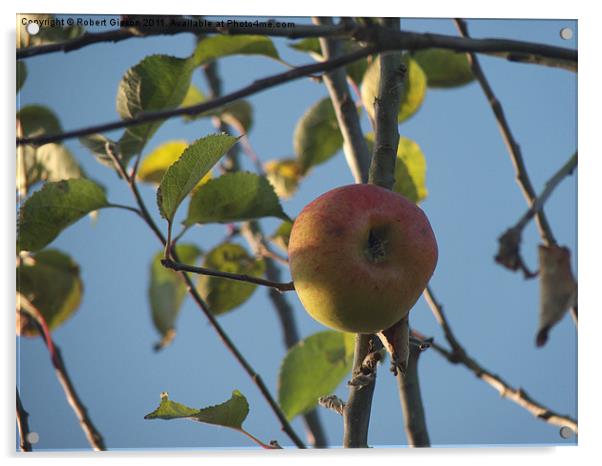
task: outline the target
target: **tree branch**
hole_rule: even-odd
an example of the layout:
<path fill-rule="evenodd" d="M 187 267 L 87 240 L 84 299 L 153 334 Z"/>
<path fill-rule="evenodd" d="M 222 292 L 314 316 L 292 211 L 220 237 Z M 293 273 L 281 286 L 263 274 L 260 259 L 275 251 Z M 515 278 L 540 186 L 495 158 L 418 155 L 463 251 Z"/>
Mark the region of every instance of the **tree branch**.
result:
<path fill-rule="evenodd" d="M 456 339 L 446 318 L 442 307 L 436 300 L 431 290 L 428 286 L 423 295 L 444 332 L 446 338 L 451 347 L 450 351 L 435 343 L 431 342 L 431 347 L 453 364 L 461 364 L 470 370 L 480 379 L 487 383 L 499 392 L 500 396 L 507 398 L 525 409 L 537 418 L 554 425 L 571 428 L 577 435 L 578 427 L 577 421 L 568 416 L 558 414 L 532 398 L 521 388 L 514 388 L 499 376 L 492 373 L 484 368 L 469 355 Z"/>
<path fill-rule="evenodd" d="M 399 388 L 400 400 L 403 410 L 405 430 L 408 440 L 408 444 L 412 447 L 431 447 L 427 428 L 420 388 L 418 373 L 418 361 L 422 350 L 419 344 L 410 344 L 410 352 L 406 374 L 398 372 L 397 376 L 397 380 Z"/>
<path fill-rule="evenodd" d="M 322 76 L 330 96 L 344 141 L 343 147 L 347 163 L 355 179 L 367 183 L 370 161 L 370 155 L 367 144 L 363 135 L 357 111 L 347 83 L 346 74 L 344 68 L 338 68 Z M 338 40 L 330 38 L 319 38 L 324 62 L 340 56 L 340 45 Z M 313 18 L 314 23 L 320 26 L 332 26 L 332 18 Z"/>
<path fill-rule="evenodd" d="M 495 95 L 481 67 L 478 59 L 474 53 L 469 53 L 469 58 L 472 70 L 483 91 L 486 96 L 498 123 L 499 128 L 510 155 L 515 169 L 517 181 L 523 192 L 529 206 L 533 204 L 536 196 L 530 179 L 527 172 L 520 147 L 513 135 L 505 116 L 502 106 L 500 102 Z M 557 244 L 544 212 L 541 209 L 536 216 L 537 223 L 540 234 L 545 244 L 550 245 Z M 455 19 L 456 26 L 464 38 L 469 38 L 467 26 L 465 21 L 461 19 Z"/>
<path fill-rule="evenodd" d="M 29 414 L 24 408 L 21 401 L 18 388 L 17 387 L 16 394 L 16 412 L 17 424 L 19 432 L 20 442 L 19 440 L 20 450 L 26 452 L 32 452 L 32 446 L 28 438 L 30 431 L 28 421 Z"/>
<path fill-rule="evenodd" d="M 162 120 L 184 115 L 196 115 L 214 109 L 223 105 L 262 91 L 318 72 L 332 70 L 365 57 L 376 51 L 374 47 L 370 46 L 328 61 L 305 65 L 268 77 L 257 80 L 251 84 L 239 90 L 196 105 L 154 112 L 143 113 L 134 118 L 130 118 L 117 121 L 64 132 L 57 134 L 34 137 L 18 138 L 17 145 L 27 144 L 36 146 L 97 133 L 101 133 L 155 121 Z"/>
<path fill-rule="evenodd" d="M 18 292 L 17 300 L 19 312 L 24 312 L 31 317 L 48 349 L 58 379 L 62 387 L 68 402 L 71 406 L 90 444 L 95 451 L 102 451 L 106 450 L 103 438 L 99 431 L 97 430 L 89 416 L 86 408 L 77 393 L 69 376 L 66 368 L 59 348 L 52 339 L 42 313 L 24 296 Z"/>
<path fill-rule="evenodd" d="M 522 41 L 499 39 L 481 39 L 461 38 L 439 34 L 419 33 L 404 31 L 389 31 L 377 25 L 363 26 L 343 22 L 337 26 L 319 25 L 300 25 L 293 29 L 266 27 L 229 27 L 223 28 L 186 25 L 180 26 L 146 30 L 137 28 L 128 28 L 98 33 L 86 33 L 73 40 L 57 43 L 17 49 L 17 60 L 34 56 L 61 51 L 70 52 L 92 44 L 106 42 L 116 42 L 135 37 L 146 37 L 156 35 L 170 35 L 182 33 L 204 34 L 209 33 L 230 35 L 239 34 L 254 34 L 294 38 L 311 37 L 347 37 L 362 42 L 367 42 L 377 45 L 383 50 L 417 50 L 434 47 L 464 52 L 484 53 L 515 62 L 522 62 L 561 67 L 576 71 L 577 61 L 577 54 L 575 50 Z"/>
<path fill-rule="evenodd" d="M 349 103 L 353 104 L 345 79 L 345 71 L 341 69 L 324 76 L 324 80 L 333 103 L 338 124 L 343 136 L 346 159 L 357 184 L 368 180 L 368 175 L 370 155 L 362 132 L 357 111 L 349 107 Z M 344 435 L 343 444 L 346 448 L 368 447 L 368 433 L 372 401 L 375 385 L 375 377 L 370 382 L 363 386 L 349 385 L 349 398 L 343 410 Z M 354 359 L 352 372 L 354 376 L 361 373 L 362 363 L 370 351 L 372 335 L 357 334 L 355 338 Z M 327 41 L 321 40 L 322 55 L 325 59 L 324 64 L 337 59 L 338 47 L 336 41 Z M 328 20 L 315 18 L 314 22 L 323 23 Z"/>
<path fill-rule="evenodd" d="M 161 262 L 164 267 L 177 271 L 183 271 L 203 275 L 213 276 L 226 279 L 245 282 L 265 286 L 276 289 L 281 292 L 294 290 L 294 282 L 273 282 L 269 280 L 244 274 L 237 274 L 185 264 L 168 259 L 162 259 Z"/>
<path fill-rule="evenodd" d="M 289 437 L 298 448 L 305 448 L 305 446 L 292 427 L 260 376 L 247 361 L 210 311 L 206 304 L 199 294 L 194 284 L 187 273 L 180 271 L 180 275 L 186 284 L 187 291 L 208 320 L 222 342 L 243 368 L 257 387 L 264 398 L 280 422 L 282 429 Z M 126 181 L 135 198 L 144 221 L 155 234 L 164 248 L 167 243 L 166 239 L 151 217 L 147 208 L 138 190 L 135 178 L 130 177 L 125 174 L 125 169 L 119 158 L 108 150 L 110 156 L 115 164 L 117 169 Z M 179 262 L 179 258 L 176 250 L 172 247 L 171 254 L 174 260 Z"/>

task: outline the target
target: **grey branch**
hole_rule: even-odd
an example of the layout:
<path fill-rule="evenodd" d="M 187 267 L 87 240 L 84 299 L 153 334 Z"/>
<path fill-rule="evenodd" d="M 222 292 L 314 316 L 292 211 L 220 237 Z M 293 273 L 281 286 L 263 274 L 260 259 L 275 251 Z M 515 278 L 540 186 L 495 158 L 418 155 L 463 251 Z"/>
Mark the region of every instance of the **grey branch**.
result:
<path fill-rule="evenodd" d="M 45 343 L 48 348 L 57 377 L 62 387 L 68 402 L 72 408 L 78 419 L 80 426 L 84 432 L 89 443 L 95 451 L 102 451 L 106 450 L 103 438 L 99 431 L 97 430 L 88 414 L 87 409 L 79 397 L 68 374 L 66 367 L 59 348 L 52 339 L 47 329 L 42 313 L 22 294 L 18 293 L 17 301 L 19 305 L 20 312 L 24 312 L 31 317 Z"/>
<path fill-rule="evenodd" d="M 519 145 L 514 137 L 504 113 L 501 103 L 497 98 L 486 77 L 475 54 L 471 52 L 469 55 L 472 70 L 483 91 L 486 96 L 498 123 L 499 128 L 510 155 L 513 164 L 515 169 L 517 181 L 529 205 L 532 205 L 535 199 L 535 192 L 527 172 L 522 153 Z M 544 212 L 541 208 L 537 213 L 536 218 L 541 237 L 546 245 L 556 244 L 556 242 Z M 456 18 L 455 23 L 463 38 L 469 38 L 468 30 L 465 21 Z"/>
<path fill-rule="evenodd" d="M 403 410 L 405 431 L 407 436 L 409 446 L 414 447 L 431 447 L 427 428 L 423 404 L 420 389 L 418 370 L 418 365 L 419 357 L 422 351 L 421 344 L 411 344 L 409 358 L 407 368 L 405 374 L 398 372 L 397 379 L 399 388 L 400 398 Z"/>
<path fill-rule="evenodd" d="M 468 354 L 455 337 L 447 320 L 442 307 L 435 298 L 429 286 L 423 296 L 443 330 L 451 350 L 446 349 L 435 342 L 431 342 L 431 347 L 453 364 L 461 364 L 470 370 L 480 379 L 487 383 L 499 392 L 500 396 L 512 401 L 525 409 L 537 418 L 551 424 L 563 427 L 567 426 L 577 434 L 578 430 L 577 421 L 569 416 L 559 414 L 533 399 L 521 388 L 514 388 L 501 377 L 490 372 L 482 366 Z"/>

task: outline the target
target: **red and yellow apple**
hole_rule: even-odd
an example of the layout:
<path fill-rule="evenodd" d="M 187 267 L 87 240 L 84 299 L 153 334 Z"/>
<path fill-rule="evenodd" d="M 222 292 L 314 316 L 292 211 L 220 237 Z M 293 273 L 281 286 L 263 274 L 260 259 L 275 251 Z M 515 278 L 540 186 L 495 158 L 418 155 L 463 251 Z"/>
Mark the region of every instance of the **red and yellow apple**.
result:
<path fill-rule="evenodd" d="M 304 208 L 293 224 L 289 244 L 289 263 L 296 291 L 305 309 L 317 321 L 336 330 L 355 333 L 375 333 L 388 328 L 407 315 L 422 293 L 434 271 L 438 255 L 436 240 L 428 219 L 422 210 L 403 196 L 375 185 L 355 184 L 334 189 L 320 196 Z"/>

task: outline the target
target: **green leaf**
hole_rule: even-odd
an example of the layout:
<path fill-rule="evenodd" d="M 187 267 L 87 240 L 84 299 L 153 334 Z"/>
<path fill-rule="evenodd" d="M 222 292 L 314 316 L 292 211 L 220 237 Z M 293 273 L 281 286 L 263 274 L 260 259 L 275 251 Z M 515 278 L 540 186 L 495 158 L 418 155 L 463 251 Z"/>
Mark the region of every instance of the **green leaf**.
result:
<path fill-rule="evenodd" d="M 80 143 L 86 147 L 94 156 L 98 162 L 111 168 L 116 169 L 112 160 L 107 154 L 106 149 L 106 145 L 108 142 L 110 146 L 116 148 L 119 153 L 119 148 L 118 143 L 100 133 L 90 135 L 84 136 L 79 138 Z"/>
<path fill-rule="evenodd" d="M 175 323 L 182 303 L 186 294 L 186 286 L 178 273 L 163 266 L 160 260 L 164 258 L 164 251 L 162 250 L 154 256 L 151 266 L 149 293 L 152 317 L 155 327 L 162 337 L 162 341 L 157 345 L 158 349 L 165 347 L 172 341 L 175 334 Z M 192 244 L 177 244 L 176 251 L 181 262 L 193 265 L 201 253 L 200 249 Z"/>
<path fill-rule="evenodd" d="M 322 52 L 320 42 L 318 37 L 308 37 L 293 43 L 288 46 L 298 51 L 307 53 L 311 55 L 316 61 L 322 61 Z"/>
<path fill-rule="evenodd" d="M 426 75 L 418 63 L 407 55 L 404 55 L 402 61 L 407 68 L 407 72 L 404 80 L 400 108 L 398 116 L 398 122 L 404 121 L 416 113 L 420 107 L 424 99 L 426 91 Z M 361 95 L 363 104 L 372 119 L 374 119 L 374 101 L 378 94 L 378 90 L 380 77 L 380 71 L 379 60 L 374 60 L 372 64 L 367 69 L 362 82 Z"/>
<path fill-rule="evenodd" d="M 295 416 L 308 412 L 316 406 L 320 397 L 330 394 L 334 391 L 350 371 L 352 366 L 354 346 L 354 335 L 329 330 L 314 334 L 299 342 L 288 351 L 280 367 L 278 387 L 278 395 L 279 403 L 287 419 L 292 420 Z"/>
<path fill-rule="evenodd" d="M 27 68 L 24 62 L 23 61 L 19 61 L 17 62 L 16 71 L 16 89 L 17 93 L 19 92 L 23 85 L 27 77 Z"/>
<path fill-rule="evenodd" d="M 400 136 L 399 141 L 395 169 L 395 182 L 392 189 L 415 203 L 419 203 L 427 197 L 428 193 L 426 186 L 426 159 L 422 151 L 417 143 L 410 139 Z M 372 151 L 374 137 L 373 133 L 367 133 L 366 138 L 370 153 Z"/>
<path fill-rule="evenodd" d="M 36 149 L 30 146 L 25 146 L 20 150 L 17 151 L 17 187 L 20 192 L 26 192 L 29 187 L 40 181 L 57 181 L 84 177 L 84 173 L 75 159 L 72 153 L 63 145 L 51 143 L 43 145 Z"/>
<path fill-rule="evenodd" d="M 24 137 L 36 137 L 44 135 L 54 135 L 62 132 L 61 124 L 55 114 L 47 107 L 40 105 L 29 105 L 22 108 L 17 114 L 17 118 L 21 125 L 22 133 Z"/>
<path fill-rule="evenodd" d="M 251 297 L 256 288 L 254 284 L 205 275 L 200 275 L 198 283 L 198 291 L 206 301 L 211 312 L 215 315 L 222 314 L 239 306 Z M 261 277 L 266 269 L 263 261 L 250 256 L 242 246 L 232 243 L 223 243 L 215 248 L 206 255 L 202 267 L 231 273 L 248 275 L 256 277 Z"/>
<path fill-rule="evenodd" d="M 224 134 L 208 135 L 196 141 L 186 148 L 178 160 L 169 167 L 164 175 L 157 192 L 157 201 L 161 215 L 171 223 L 176 211 L 182 201 L 211 169 L 217 162 L 236 142 L 237 138 Z"/>
<path fill-rule="evenodd" d="M 288 246 L 292 229 L 293 223 L 292 221 L 283 221 L 269 239 L 286 253 L 288 250 Z"/>
<path fill-rule="evenodd" d="M 183 59 L 165 55 L 153 55 L 145 58 L 139 63 L 127 71 L 120 83 L 117 96 L 117 109 L 122 119 L 130 119 L 144 113 L 177 108 L 183 100 L 189 88 L 192 74 L 195 67 L 194 59 Z M 163 121 L 156 121 L 127 128 L 119 141 L 119 145 L 122 156 L 126 162 L 133 155 L 140 153 L 148 141 L 161 125 Z"/>
<path fill-rule="evenodd" d="M 78 265 L 66 254 L 54 249 L 46 249 L 23 259 L 17 270 L 17 290 L 35 306 L 45 318 L 50 330 L 54 330 L 74 314 L 81 302 L 83 286 L 80 276 Z M 18 320 L 20 335 L 35 336 L 39 334 L 35 325 L 26 316 Z"/>
<path fill-rule="evenodd" d="M 270 38 L 265 36 L 257 35 L 214 35 L 203 39 L 199 42 L 191 58 L 197 66 L 210 62 L 218 58 L 231 55 L 262 55 L 279 60 L 279 55 Z"/>
<path fill-rule="evenodd" d="M 280 159 L 268 161 L 264 165 L 264 167 L 268 181 L 273 185 L 276 193 L 280 197 L 289 198 L 297 191 L 301 177 L 301 170 L 296 159 Z"/>
<path fill-rule="evenodd" d="M 420 66 L 426 74 L 428 87 L 437 88 L 445 88 L 462 86 L 474 80 L 474 76 L 466 53 L 460 53 L 450 50 L 444 49 L 432 48 L 418 51 L 413 54 L 413 58 Z"/>
<path fill-rule="evenodd" d="M 184 224 L 191 225 L 197 223 L 224 223 L 248 220 L 270 216 L 284 219 L 288 219 L 272 186 L 265 177 L 247 172 L 238 172 L 234 173 L 228 173 L 210 181 L 198 188 L 193 196 L 189 205 L 188 214 Z"/>
<path fill-rule="evenodd" d="M 220 118 L 223 122 L 232 126 L 237 129 L 240 133 L 248 133 L 253 125 L 253 111 L 251 106 L 246 100 L 238 100 L 211 110 L 194 115 L 183 115 L 184 120 L 191 121 L 201 118 L 210 117 L 214 116 Z M 192 83 L 181 107 L 197 105 L 207 100 L 200 90 L 195 86 Z"/>
<path fill-rule="evenodd" d="M 187 419 L 209 424 L 232 428 L 238 430 L 242 430 L 242 425 L 248 414 L 249 410 L 249 406 L 247 401 L 243 394 L 238 390 L 234 390 L 230 399 L 223 403 L 217 405 L 199 409 L 190 408 L 182 404 L 169 400 L 167 393 L 162 393 L 160 406 L 153 412 L 145 416 L 145 419 L 162 419 L 166 420 L 175 419 Z"/>
<path fill-rule="evenodd" d="M 303 174 L 307 173 L 310 168 L 326 161 L 340 150 L 343 144 L 343 138 L 339 129 L 334 109 L 330 98 L 324 98 L 312 106 L 301 118 L 297 124 L 294 134 L 293 143 L 295 153 Z"/>
<path fill-rule="evenodd" d="M 103 207 L 107 208 L 108 204 L 104 190 L 97 184 L 87 179 L 72 179 L 55 182 L 48 182 L 24 202 L 19 211 L 18 225 L 19 229 L 17 238 L 18 250 L 38 251 L 54 240 L 60 233 L 64 229 L 89 213 Z"/>

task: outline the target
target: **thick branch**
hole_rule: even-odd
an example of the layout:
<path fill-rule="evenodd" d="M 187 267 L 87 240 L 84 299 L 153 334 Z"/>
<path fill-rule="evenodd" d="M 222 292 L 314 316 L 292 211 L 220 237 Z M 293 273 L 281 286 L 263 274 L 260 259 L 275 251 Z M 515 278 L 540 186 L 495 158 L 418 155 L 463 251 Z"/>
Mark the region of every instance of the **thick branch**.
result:
<path fill-rule="evenodd" d="M 499 392 L 500 396 L 507 398 L 525 409 L 536 417 L 548 423 L 562 427 L 567 426 L 578 434 L 578 426 L 577 421 L 568 416 L 558 414 L 532 398 L 521 388 L 514 388 L 499 376 L 492 373 L 484 368 L 468 354 L 456 339 L 443 312 L 442 306 L 436 300 L 431 289 L 427 287 L 424 297 L 440 325 L 442 326 L 446 338 L 452 349 L 450 351 L 435 343 L 431 343 L 431 347 L 453 364 L 462 364 L 470 370 L 480 379 L 487 383 Z"/>
<path fill-rule="evenodd" d="M 410 352 L 407 369 L 405 375 L 398 371 L 397 379 L 404 418 L 404 424 L 409 446 L 414 447 L 431 447 L 427 428 L 420 388 L 418 372 L 418 361 L 422 350 L 418 344 L 410 344 Z"/>
<path fill-rule="evenodd" d="M 103 438 L 99 431 L 97 430 L 89 416 L 86 408 L 77 393 L 69 376 L 66 368 L 59 348 L 52 339 L 42 313 L 24 296 L 19 293 L 18 300 L 19 310 L 32 317 L 32 319 L 49 350 L 49 353 L 58 379 L 62 387 L 68 402 L 71 406 L 79 421 L 80 425 L 93 449 L 97 451 L 102 451 L 106 450 Z"/>
<path fill-rule="evenodd" d="M 562 67 L 567 69 L 576 70 L 577 64 L 577 54 L 575 50 L 530 42 L 502 39 L 475 39 L 427 33 L 419 33 L 404 31 L 391 31 L 376 25 L 364 26 L 344 22 L 335 26 L 321 25 L 300 25 L 293 29 L 264 27 L 252 27 L 226 28 L 181 26 L 147 30 L 141 29 L 122 29 L 98 33 L 86 33 L 78 38 L 69 41 L 26 48 L 17 49 L 17 60 L 25 58 L 58 51 L 69 52 L 95 43 L 108 42 L 118 42 L 129 38 L 156 35 L 171 35 L 181 33 L 203 34 L 208 33 L 237 34 L 256 34 L 272 36 L 282 36 L 291 38 L 312 37 L 348 37 L 358 41 L 371 43 L 379 46 L 380 50 L 417 50 L 434 47 L 464 52 L 472 52 L 488 54 L 516 62 L 523 62 Z"/>
<path fill-rule="evenodd" d="M 367 144 L 362 132 L 357 110 L 351 96 L 347 82 L 345 69 L 338 68 L 325 74 L 323 78 L 333 104 L 340 130 L 343 136 L 343 147 L 347 163 L 355 179 L 367 183 L 370 161 L 370 155 Z M 323 59 L 327 61 L 340 56 L 340 44 L 338 40 L 330 38 L 320 38 Z M 320 26 L 329 26 L 333 23 L 331 18 L 314 18 L 313 21 Z"/>
<path fill-rule="evenodd" d="M 511 130 L 507 121 L 501 104 L 495 95 L 481 67 L 478 59 L 474 53 L 469 53 L 469 57 L 472 70 L 475 76 L 487 98 L 497 121 L 500 131 L 508 149 L 513 164 L 515 169 L 517 181 L 530 207 L 533 203 L 536 196 L 525 166 L 521 150 Z M 536 220 L 542 239 L 547 246 L 557 244 L 544 212 L 541 208 L 536 215 Z M 455 22 L 458 29 L 464 38 L 469 38 L 466 22 L 460 19 L 456 19 Z"/>
<path fill-rule="evenodd" d="M 375 51 L 375 47 L 367 47 L 328 61 L 300 66 L 284 72 L 265 78 L 257 80 L 253 83 L 239 90 L 223 96 L 215 98 L 197 105 L 148 113 L 143 113 L 134 118 L 125 119 L 113 122 L 45 136 L 20 138 L 17 139 L 17 145 L 28 144 L 38 146 L 49 143 L 97 133 L 103 133 L 114 130 L 135 126 L 140 124 L 162 120 L 184 115 L 196 115 L 214 109 L 223 105 L 276 86 L 319 72 L 329 71 L 366 57 Z"/>
<path fill-rule="evenodd" d="M 29 414 L 24 408 L 21 401 L 18 388 L 17 387 L 16 394 L 16 412 L 17 424 L 19 431 L 19 442 L 20 450 L 26 452 L 32 451 L 32 446 L 28 438 L 30 431 L 28 421 Z"/>
<path fill-rule="evenodd" d="M 202 275 L 213 276 L 231 280 L 240 281 L 265 286 L 279 290 L 281 292 L 294 290 L 294 282 L 273 282 L 269 280 L 244 274 L 237 274 L 185 264 L 168 259 L 162 259 L 161 262 L 164 267 L 178 271 L 184 271 Z"/>

